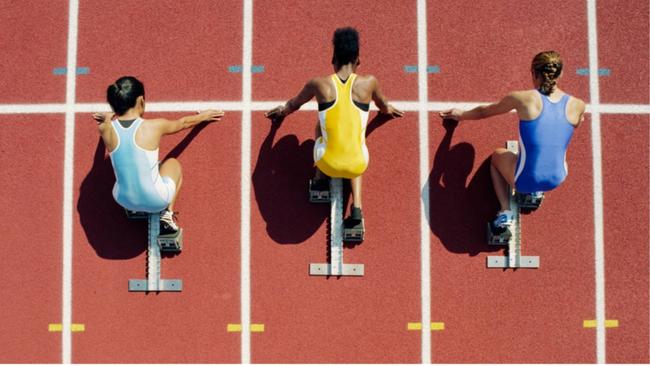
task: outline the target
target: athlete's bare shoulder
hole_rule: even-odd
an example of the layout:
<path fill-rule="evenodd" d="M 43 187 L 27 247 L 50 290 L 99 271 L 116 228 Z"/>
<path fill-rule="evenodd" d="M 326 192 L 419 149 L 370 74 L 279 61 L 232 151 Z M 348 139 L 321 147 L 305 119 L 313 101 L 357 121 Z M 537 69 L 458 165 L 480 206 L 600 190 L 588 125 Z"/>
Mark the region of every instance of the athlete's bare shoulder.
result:
<path fill-rule="evenodd" d="M 378 83 L 377 78 L 373 75 L 357 75 L 355 84 L 356 83 L 362 84 L 370 86 L 374 86 Z"/>
<path fill-rule="evenodd" d="M 512 98 L 521 103 L 526 104 L 539 99 L 537 95 L 539 93 L 535 90 L 521 90 L 517 91 L 513 91 L 508 95 Z"/>
<path fill-rule="evenodd" d="M 145 133 L 146 135 L 151 136 L 161 136 L 164 132 L 166 127 L 168 127 L 170 120 L 163 118 L 155 118 L 147 119 L 141 118 L 142 122 L 141 124 L 141 128 Z"/>
<path fill-rule="evenodd" d="M 372 97 L 379 89 L 379 84 L 377 78 L 373 75 L 357 75 L 353 88 L 353 91 L 356 97 L 361 101 L 365 103 L 369 101 Z"/>
<path fill-rule="evenodd" d="M 567 104 L 567 117 L 570 123 L 576 127 L 580 125 L 584 119 L 584 114 L 586 110 L 586 103 L 582 99 L 572 96 L 571 96 Z"/>
<path fill-rule="evenodd" d="M 572 95 L 570 95 L 569 103 L 572 104 L 573 104 L 577 107 L 578 107 L 584 111 L 584 110 L 586 107 L 586 103 L 581 99 Z"/>
<path fill-rule="evenodd" d="M 325 87 L 327 87 L 331 85 L 331 76 L 318 76 L 309 80 L 307 83 L 308 86 L 318 89 Z"/>

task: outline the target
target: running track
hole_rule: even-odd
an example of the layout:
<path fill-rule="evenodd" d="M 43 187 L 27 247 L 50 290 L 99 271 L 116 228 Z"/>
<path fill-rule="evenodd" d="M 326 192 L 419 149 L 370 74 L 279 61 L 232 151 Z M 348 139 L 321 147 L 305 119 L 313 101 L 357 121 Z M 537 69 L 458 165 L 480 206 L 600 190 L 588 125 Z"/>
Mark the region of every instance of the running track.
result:
<path fill-rule="evenodd" d="M 0 3 L 2 82 L 0 95 L 0 158 L 3 213 L 0 229 L 5 239 L 1 296 L 0 363 L 649 363 L 650 359 L 649 187 L 650 105 L 648 70 L 649 7 L 647 1 L 468 1 L 355 2 L 342 12 L 344 2 L 201 1 L 109 2 L 93 0 L 30 1 Z M 293 95 L 310 76 L 330 73 L 330 36 L 336 26 L 355 25 L 362 34 L 361 72 L 377 75 L 388 98 L 408 112 L 402 120 L 372 119 L 368 141 L 372 163 L 363 181 L 367 236 L 363 245 L 345 251 L 345 261 L 367 266 L 364 278 L 309 278 L 308 264 L 326 260 L 327 208 L 309 205 L 304 197 L 311 166 L 315 105 L 309 104 L 274 129 L 262 113 Z M 467 107 L 494 100 L 510 90 L 530 87 L 528 64 L 537 51 L 556 48 L 566 61 L 562 87 L 589 103 L 587 120 L 577 131 L 567 157 L 570 173 L 566 183 L 549 194 L 541 210 L 523 217 L 523 253 L 541 256 L 540 270 L 501 271 L 485 269 L 485 258 L 498 252 L 483 245 L 484 223 L 496 208 L 485 162 L 493 148 L 516 136 L 516 121 L 511 114 L 445 129 L 434 111 L 454 106 Z M 147 85 L 148 114 L 174 117 L 203 108 L 227 109 L 225 121 L 164 139 L 160 154 L 179 157 L 187 177 L 177 206 L 186 235 L 184 253 L 162 261 L 163 278 L 183 278 L 183 293 L 127 293 L 127 279 L 145 277 L 146 227 L 127 220 L 109 195 L 115 177 L 89 113 L 109 108 L 104 102 L 105 87 L 123 74 L 134 74 Z M 244 332 L 228 332 L 228 325 L 239 324 Z"/>

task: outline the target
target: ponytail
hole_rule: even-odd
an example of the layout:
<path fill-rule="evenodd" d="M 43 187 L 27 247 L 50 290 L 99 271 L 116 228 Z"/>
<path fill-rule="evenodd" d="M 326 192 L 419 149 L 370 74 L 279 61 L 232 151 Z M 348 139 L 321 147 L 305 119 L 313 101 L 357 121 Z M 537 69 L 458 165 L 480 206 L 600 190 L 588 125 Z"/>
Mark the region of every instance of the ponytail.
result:
<path fill-rule="evenodd" d="M 535 76 L 541 78 L 541 84 L 539 90 L 542 94 L 547 95 L 551 94 L 556 89 L 557 80 L 561 74 L 563 65 L 560 55 L 554 51 L 546 51 L 538 54 L 533 59 L 531 68 L 535 74 Z"/>

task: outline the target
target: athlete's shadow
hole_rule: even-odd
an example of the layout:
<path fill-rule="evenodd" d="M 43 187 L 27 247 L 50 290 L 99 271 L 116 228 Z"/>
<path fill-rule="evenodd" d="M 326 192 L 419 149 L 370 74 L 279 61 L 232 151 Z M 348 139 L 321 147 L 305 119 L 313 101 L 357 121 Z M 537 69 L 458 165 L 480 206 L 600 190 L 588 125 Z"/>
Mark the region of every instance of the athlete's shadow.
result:
<path fill-rule="evenodd" d="M 272 240 L 280 244 L 296 244 L 304 242 L 315 233 L 329 215 L 329 204 L 311 204 L 308 199 L 308 183 L 314 172 L 312 152 L 315 140 L 309 139 L 301 144 L 295 135 L 284 136 L 274 143 L 281 122 L 269 122 L 270 126 L 269 132 L 261 146 L 256 164 L 252 176 L 252 180 L 255 198 L 262 217 L 266 223 L 266 229 L 269 236 Z"/>
<path fill-rule="evenodd" d="M 106 259 L 129 259 L 137 256 L 147 249 L 147 226 L 146 221 L 136 222 L 129 221 L 126 217 L 125 210 L 114 201 L 112 191 L 115 179 L 110 159 L 105 153 L 105 145 L 100 137 L 96 148 L 91 169 L 81 184 L 77 208 L 81 224 L 89 243 L 93 248 L 99 257 Z"/>
<path fill-rule="evenodd" d="M 467 179 L 473 167 L 475 156 L 474 146 L 464 142 L 451 146 L 452 135 L 457 125 L 455 121 L 444 121 L 445 135 L 437 150 L 434 158 L 433 167 L 424 189 L 429 189 L 429 213 L 428 218 L 431 230 L 440 240 L 448 251 L 455 253 L 467 253 L 472 257 L 481 252 L 490 252 L 497 251 L 501 248 L 487 245 L 486 240 L 486 224 L 498 209 L 498 202 L 495 196 L 490 177 L 490 159 L 485 159 L 468 185 Z"/>
<path fill-rule="evenodd" d="M 81 225 L 88 241 L 99 257 L 106 259 L 128 259 L 136 257 L 147 249 L 147 220 L 131 221 L 126 218 L 125 210 L 114 201 L 112 194 L 115 177 L 110 159 L 106 153 L 105 145 L 100 137 L 93 159 L 93 164 L 90 171 L 81 183 L 77 208 Z M 165 158 L 177 157 L 184 151 L 191 141 L 207 124 L 203 124 L 194 128 Z"/>

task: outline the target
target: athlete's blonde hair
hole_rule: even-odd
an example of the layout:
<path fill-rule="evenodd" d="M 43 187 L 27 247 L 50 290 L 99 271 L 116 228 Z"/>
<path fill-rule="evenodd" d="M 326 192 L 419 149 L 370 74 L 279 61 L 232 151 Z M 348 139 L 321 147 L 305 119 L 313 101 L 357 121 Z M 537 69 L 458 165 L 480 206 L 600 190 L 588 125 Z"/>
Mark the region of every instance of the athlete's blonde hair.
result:
<path fill-rule="evenodd" d="M 557 79 L 561 74 L 563 66 L 563 62 L 558 52 L 550 50 L 538 53 L 533 59 L 531 67 L 532 71 L 534 72 L 536 77 L 540 77 L 542 81 L 539 89 L 542 94 L 549 95 L 554 91 L 557 83 Z"/>

